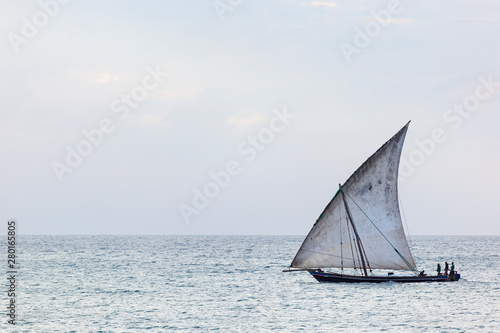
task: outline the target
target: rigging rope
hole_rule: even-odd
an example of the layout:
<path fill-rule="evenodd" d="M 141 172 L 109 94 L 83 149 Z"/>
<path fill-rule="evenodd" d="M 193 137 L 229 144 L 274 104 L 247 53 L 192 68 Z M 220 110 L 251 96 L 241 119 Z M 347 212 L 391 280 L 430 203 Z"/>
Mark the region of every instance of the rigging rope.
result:
<path fill-rule="evenodd" d="M 340 243 L 341 261 L 341 269 L 343 272 L 343 252 L 342 231 L 342 211 L 340 207 L 339 212 L 339 218 L 340 236 Z"/>
<path fill-rule="evenodd" d="M 361 249 L 359 249 L 359 245 L 354 236 L 353 237 L 353 242 L 352 240 L 351 245 L 354 244 L 355 252 L 357 256 L 358 263 L 362 262 L 361 258 L 360 257 L 360 253 Z M 360 264 L 360 272 L 361 274 L 361 269 L 362 267 Z M 356 270 L 356 267 L 355 268 Z"/>
<path fill-rule="evenodd" d="M 398 191 L 398 196 L 400 205 L 402 210 L 404 222 L 405 222 L 405 225 L 408 236 L 408 241 L 410 249 L 410 251 L 412 247 L 412 243 L 409 228 L 407 222 L 406 216 L 405 215 L 404 208 L 402 202 L 401 196 L 400 195 Z"/>
<path fill-rule="evenodd" d="M 386 237 L 381 231 L 367 215 L 361 208 L 357 203 L 349 194 L 350 193 L 343 192 L 346 193 L 349 197 L 361 211 L 365 216 L 379 232 L 401 258 L 410 269 L 416 272 L 417 272 L 417 269 L 410 264 L 405 257 L 400 254 L 400 253 Z"/>
<path fill-rule="evenodd" d="M 348 218 L 346 215 L 346 223 L 348 231 L 349 237 L 350 246 L 352 255 L 353 262 L 353 266 L 355 270 L 356 268 L 355 259 L 353 248 L 353 242 L 355 247 L 355 245 L 354 236 L 353 239 L 352 237 L 353 241 L 351 241 L 351 234 L 348 222 Z"/>

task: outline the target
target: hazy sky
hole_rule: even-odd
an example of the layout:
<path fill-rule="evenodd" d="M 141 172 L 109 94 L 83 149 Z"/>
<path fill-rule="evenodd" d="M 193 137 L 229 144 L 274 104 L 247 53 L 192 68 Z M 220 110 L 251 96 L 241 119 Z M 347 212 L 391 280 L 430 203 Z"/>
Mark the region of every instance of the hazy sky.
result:
<path fill-rule="evenodd" d="M 496 1 L 294 1 L 290 0 L 116 1 L 0 1 L 0 67 L 2 75 L 0 99 L 0 221 L 16 218 L 23 234 L 306 234 L 342 182 L 371 154 L 408 122 L 412 120 L 404 148 L 400 192 L 410 234 L 500 234 L 499 174 L 500 72 L 499 61 L 500 3 Z"/>

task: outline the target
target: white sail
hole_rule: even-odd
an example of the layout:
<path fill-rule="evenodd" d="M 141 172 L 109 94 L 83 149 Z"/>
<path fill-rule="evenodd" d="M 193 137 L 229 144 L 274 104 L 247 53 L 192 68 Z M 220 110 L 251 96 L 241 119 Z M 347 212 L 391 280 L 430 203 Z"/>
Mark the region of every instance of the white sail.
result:
<path fill-rule="evenodd" d="M 364 250 L 360 255 L 366 255 L 367 268 L 380 269 L 415 270 L 415 264 L 408 246 L 402 223 L 399 209 L 397 184 L 400 156 L 409 123 L 388 141 L 359 168 L 346 182 L 342 187 L 345 196 L 339 190 L 316 222 L 301 246 L 292 263 L 291 267 L 300 268 L 325 268 L 329 267 L 346 268 L 359 268 L 363 267 L 352 225 L 348 220 L 344 199 L 345 199 Z"/>

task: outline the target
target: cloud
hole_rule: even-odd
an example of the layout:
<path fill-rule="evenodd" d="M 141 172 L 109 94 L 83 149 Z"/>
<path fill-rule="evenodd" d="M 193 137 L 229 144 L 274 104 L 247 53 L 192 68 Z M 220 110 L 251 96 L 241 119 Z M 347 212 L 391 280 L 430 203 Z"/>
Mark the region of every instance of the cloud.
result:
<path fill-rule="evenodd" d="M 337 3 L 332 2 L 316 1 L 312 1 L 311 4 L 313 6 L 323 6 L 333 8 L 338 6 Z"/>
<path fill-rule="evenodd" d="M 15 146 L 15 147 L 24 145 L 26 143 L 34 143 L 38 140 L 44 137 L 37 136 L 30 128 L 29 124 L 33 122 L 32 117 L 26 116 L 20 115 L 22 116 L 12 117 L 7 119 L 3 119 L 0 125 L 0 139 L 5 142 L 10 142 L 9 146 L 4 144 L 1 148 L 4 148 L 10 146 Z"/>
<path fill-rule="evenodd" d="M 370 17 L 370 19 L 380 22 L 386 23 L 399 24 L 410 24 L 412 20 L 408 19 L 399 18 L 399 19 L 392 18 L 385 20 L 386 19 L 381 19 L 377 17 Z"/>
<path fill-rule="evenodd" d="M 84 80 L 85 81 L 94 84 L 101 84 L 113 81 L 119 81 L 119 78 L 115 75 L 109 72 L 86 72 L 79 70 L 76 71 L 74 70 L 69 73 L 73 76 Z"/>
<path fill-rule="evenodd" d="M 196 91 L 186 90 L 166 91 L 161 93 L 160 95 L 160 99 L 171 100 L 182 100 L 184 101 L 189 100 L 193 100 L 198 96 L 201 91 L 201 89 Z"/>
<path fill-rule="evenodd" d="M 496 17 L 445 17 L 443 18 L 447 20 L 458 21 L 491 21 L 493 22 L 500 21 L 500 18 Z"/>
<path fill-rule="evenodd" d="M 148 113 L 149 114 L 144 114 L 136 116 L 131 117 L 127 123 L 128 126 L 136 128 L 147 129 L 156 129 L 165 130 L 170 127 L 170 123 L 165 120 L 165 114 L 157 113 L 156 114 Z"/>
<path fill-rule="evenodd" d="M 89 80 L 94 83 L 105 83 L 111 81 L 118 81 L 118 77 L 114 76 L 110 73 L 105 73 L 101 74 L 95 78 Z"/>
<path fill-rule="evenodd" d="M 234 116 L 227 119 L 226 123 L 230 126 L 235 129 L 242 130 L 247 130 L 254 125 L 261 123 L 267 120 L 267 117 L 261 114 L 257 113 L 251 113 L 247 111 Z"/>

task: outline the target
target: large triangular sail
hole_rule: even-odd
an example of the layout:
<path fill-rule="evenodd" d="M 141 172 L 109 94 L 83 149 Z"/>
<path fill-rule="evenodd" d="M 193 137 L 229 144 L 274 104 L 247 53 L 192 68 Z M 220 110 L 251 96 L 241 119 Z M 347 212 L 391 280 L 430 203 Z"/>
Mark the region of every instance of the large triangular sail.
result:
<path fill-rule="evenodd" d="M 404 141 L 409 124 L 408 123 L 357 169 L 339 190 L 320 216 L 307 236 L 290 267 L 307 269 L 320 268 L 361 268 L 365 259 L 370 269 L 416 270 L 415 264 L 408 246 L 401 219 L 399 208 L 397 183 L 400 158 Z M 352 223 L 355 225 L 360 242 L 354 235 Z M 350 211 L 349 217 L 345 209 Z"/>

